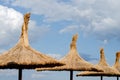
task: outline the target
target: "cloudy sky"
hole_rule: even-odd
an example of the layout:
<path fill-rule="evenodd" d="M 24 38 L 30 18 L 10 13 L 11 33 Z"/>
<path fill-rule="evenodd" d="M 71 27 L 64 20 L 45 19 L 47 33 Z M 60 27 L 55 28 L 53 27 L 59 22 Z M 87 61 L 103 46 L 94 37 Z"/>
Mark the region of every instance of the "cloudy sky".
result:
<path fill-rule="evenodd" d="M 0 53 L 4 52 L 4 51 L 8 50 L 15 45 L 19 38 L 21 30 L 21 26 L 23 22 L 23 15 L 28 12 L 30 12 L 31 16 L 29 24 L 29 40 L 32 47 L 41 52 L 51 56 L 57 59 L 59 59 L 67 54 L 69 50 L 69 46 L 71 41 L 72 36 L 78 32 L 79 36 L 77 43 L 77 49 L 81 57 L 82 57 L 86 60 L 94 64 L 98 62 L 99 58 L 99 50 L 102 46 L 104 49 L 107 62 L 112 66 L 114 63 L 115 57 L 115 53 L 120 50 L 120 25 L 120 0 L 0 0 Z M 37 72 L 33 70 L 24 70 L 23 73 L 23 80 L 38 80 L 42 79 L 47 80 L 69 80 L 69 72 L 48 72 L 50 71 L 42 72 Z M 0 78 L 3 80 L 15 80 L 17 79 L 17 70 L 0 70 Z M 88 80 L 86 79 L 93 80 L 99 79 L 99 77 L 80 77 L 76 78 L 74 73 L 74 80 L 79 80 L 81 79 Z M 109 78 L 109 80 L 111 80 L 114 78 Z"/>

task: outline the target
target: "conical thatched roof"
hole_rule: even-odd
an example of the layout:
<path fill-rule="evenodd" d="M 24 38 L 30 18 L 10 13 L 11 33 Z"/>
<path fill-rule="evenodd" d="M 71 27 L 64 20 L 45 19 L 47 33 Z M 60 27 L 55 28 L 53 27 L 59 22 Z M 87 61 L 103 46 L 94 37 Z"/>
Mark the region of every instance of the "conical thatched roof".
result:
<path fill-rule="evenodd" d="M 50 68 L 36 68 L 37 71 L 41 71 L 48 70 L 54 71 L 59 70 L 57 71 L 62 70 L 71 71 L 71 70 L 75 71 L 79 71 L 77 70 L 82 71 L 89 71 L 87 70 L 91 71 L 93 71 L 91 70 L 96 71 L 101 69 L 96 69 L 95 66 L 94 66 L 86 61 L 82 58 L 80 56 L 78 53 L 77 49 L 76 44 L 78 38 L 78 34 L 77 34 L 73 36 L 72 41 L 70 45 L 70 50 L 67 55 L 60 60 L 60 62 L 67 64 L 66 65 L 58 67 Z"/>
<path fill-rule="evenodd" d="M 120 57 L 120 52 L 118 52 L 117 51 L 116 56 L 115 65 L 114 63 L 113 68 L 116 68 L 120 73 L 120 61 L 119 63 Z"/>
<path fill-rule="evenodd" d="M 104 54 L 104 52 L 103 48 L 101 48 L 100 53 L 100 60 L 98 64 L 95 66 L 100 66 L 103 70 L 103 72 L 99 72 L 87 71 L 81 72 L 75 76 L 119 76 L 120 74 L 117 69 L 114 68 L 109 66 L 106 61 Z"/>
<path fill-rule="evenodd" d="M 22 30 L 20 38 L 18 42 L 14 47 L 0 55 L 0 68 L 14 68 L 18 69 L 19 68 L 26 69 L 30 69 L 38 67 L 44 67 L 42 66 L 46 67 L 51 66 L 51 67 L 56 65 L 60 65 L 61 63 L 54 59 L 46 55 L 41 53 L 30 47 L 28 37 L 28 26 L 30 15 L 30 13 L 28 13 L 24 15 L 24 22 L 22 26 Z"/>

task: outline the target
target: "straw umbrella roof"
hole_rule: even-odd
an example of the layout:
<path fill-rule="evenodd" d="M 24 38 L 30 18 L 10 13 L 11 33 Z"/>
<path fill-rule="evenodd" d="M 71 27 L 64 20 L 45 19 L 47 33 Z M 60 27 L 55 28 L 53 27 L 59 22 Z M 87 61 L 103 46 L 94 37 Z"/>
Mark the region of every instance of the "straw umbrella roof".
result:
<path fill-rule="evenodd" d="M 86 71 L 78 73 L 76 76 L 119 76 L 120 74 L 118 70 L 114 68 L 109 66 L 106 61 L 104 54 L 104 52 L 103 48 L 101 48 L 100 53 L 100 60 L 98 64 L 95 66 L 100 66 L 103 70 L 103 72 L 98 72 L 90 71 Z"/>
<path fill-rule="evenodd" d="M 88 62 L 86 61 L 82 58 L 80 56 L 78 53 L 77 49 L 76 44 L 78 38 L 78 34 L 74 34 L 76 35 L 73 35 L 71 44 L 70 45 L 70 49 L 67 55 L 63 57 L 60 61 L 61 62 L 65 64 L 64 66 L 49 68 L 36 68 L 37 71 L 42 71 L 46 70 L 53 71 L 60 71 L 64 70 L 69 71 L 73 70 L 74 71 L 95 71 L 99 70 L 97 71 L 102 70 L 98 68 L 100 67 L 97 67 L 97 68 Z"/>
<path fill-rule="evenodd" d="M 116 53 L 116 57 L 115 64 L 112 66 L 115 68 L 120 72 L 120 61 L 119 63 L 120 56 L 120 52 L 118 52 Z"/>
<path fill-rule="evenodd" d="M 39 52 L 34 49 L 29 45 L 28 34 L 28 26 L 30 15 L 30 13 L 28 13 L 24 15 L 24 22 L 22 26 L 22 30 L 21 35 L 18 42 L 14 47 L 9 50 L 5 52 L 0 55 L 0 68 L 12 68 L 19 69 L 17 68 L 28 69 L 32 69 L 38 67 L 46 67 L 51 66 L 51 67 L 56 65 L 60 65 L 62 64 L 58 61 L 54 59 L 53 58 L 41 53 L 42 52 Z"/>

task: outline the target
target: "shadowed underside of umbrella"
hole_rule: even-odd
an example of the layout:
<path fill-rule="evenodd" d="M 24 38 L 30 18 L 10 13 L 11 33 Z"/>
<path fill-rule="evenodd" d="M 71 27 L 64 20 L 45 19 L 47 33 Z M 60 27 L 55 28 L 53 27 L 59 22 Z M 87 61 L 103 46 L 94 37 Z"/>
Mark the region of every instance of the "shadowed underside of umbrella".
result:
<path fill-rule="evenodd" d="M 51 67 L 55 66 L 64 65 L 58 61 L 54 59 L 53 58 L 41 53 L 30 47 L 28 39 L 28 24 L 30 16 L 30 13 L 28 13 L 24 15 L 24 22 L 22 26 L 22 30 L 20 38 L 18 42 L 14 47 L 0 55 L 0 68 L 4 69 L 8 68 L 13 69 L 11 68 L 16 69 L 35 69 L 37 67 Z"/>
<path fill-rule="evenodd" d="M 99 72 L 87 71 L 81 72 L 76 75 L 77 76 L 110 76 L 108 77 L 116 76 L 120 76 L 120 74 L 118 70 L 114 68 L 109 66 L 106 61 L 104 54 L 104 52 L 103 47 L 100 51 L 100 60 L 98 64 L 95 66 L 100 66 L 103 70 L 103 72 Z M 102 77 L 101 78 L 102 80 Z"/>
<path fill-rule="evenodd" d="M 111 73 L 105 72 L 106 73 L 98 72 L 97 73 L 93 71 L 84 71 L 82 72 L 81 72 L 75 76 L 106 76 L 111 77 L 120 76 L 120 74 Z"/>
<path fill-rule="evenodd" d="M 78 39 L 78 34 L 77 34 L 73 36 L 72 41 L 70 45 L 70 50 L 67 55 L 60 60 L 60 62 L 64 63 L 65 65 L 59 67 L 47 68 L 36 68 L 37 71 L 46 71 L 44 70 L 53 71 L 70 71 L 71 73 L 70 72 L 71 76 L 73 75 L 73 71 L 100 71 L 102 70 L 98 67 L 93 66 L 93 65 L 86 61 L 82 58 L 80 57 L 77 51 L 76 45 L 77 37 Z M 70 77 L 71 79 L 69 80 L 72 80 L 72 77 Z"/>

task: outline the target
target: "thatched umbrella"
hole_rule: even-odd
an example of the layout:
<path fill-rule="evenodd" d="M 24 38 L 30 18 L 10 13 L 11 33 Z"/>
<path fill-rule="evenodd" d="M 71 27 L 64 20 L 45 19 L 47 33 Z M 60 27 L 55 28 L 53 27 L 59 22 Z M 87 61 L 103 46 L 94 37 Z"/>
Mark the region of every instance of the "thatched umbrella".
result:
<path fill-rule="evenodd" d="M 48 68 L 36 68 L 37 71 L 42 71 L 46 70 L 51 71 L 70 71 L 70 80 L 73 80 L 73 71 L 101 71 L 101 69 L 98 69 L 99 67 L 96 68 L 96 67 L 86 61 L 82 58 L 80 56 L 78 53 L 76 45 L 77 40 L 78 36 L 78 34 L 77 34 L 73 36 L 72 41 L 70 45 L 70 50 L 67 55 L 60 60 L 60 62 L 65 63 L 65 65 L 60 67 Z"/>
<path fill-rule="evenodd" d="M 22 69 L 35 69 L 37 67 L 50 67 L 60 65 L 62 64 L 58 61 L 46 55 L 41 53 L 30 47 L 28 39 L 28 24 L 30 16 L 30 13 L 28 13 L 24 15 L 24 22 L 22 26 L 22 32 L 20 38 L 18 42 L 14 47 L 0 55 L 0 68 L 3 69 L 9 68 L 12 69 L 19 69 L 19 80 L 22 80 Z"/>
<path fill-rule="evenodd" d="M 103 48 L 101 48 L 100 53 L 100 60 L 98 64 L 95 66 L 100 66 L 103 70 L 103 72 L 99 72 L 87 71 L 82 72 L 76 75 L 77 76 L 101 76 L 101 80 L 103 79 L 103 76 L 110 76 L 108 77 L 112 76 L 110 77 L 115 76 L 120 76 L 120 74 L 118 70 L 114 68 L 109 66 L 106 61 L 104 54 L 104 52 Z"/>
<path fill-rule="evenodd" d="M 116 53 L 116 57 L 115 64 L 111 67 L 116 68 L 120 73 L 120 65 L 119 61 L 120 57 L 120 52 L 118 52 Z M 117 80 L 119 80 L 119 76 L 117 76 Z"/>

